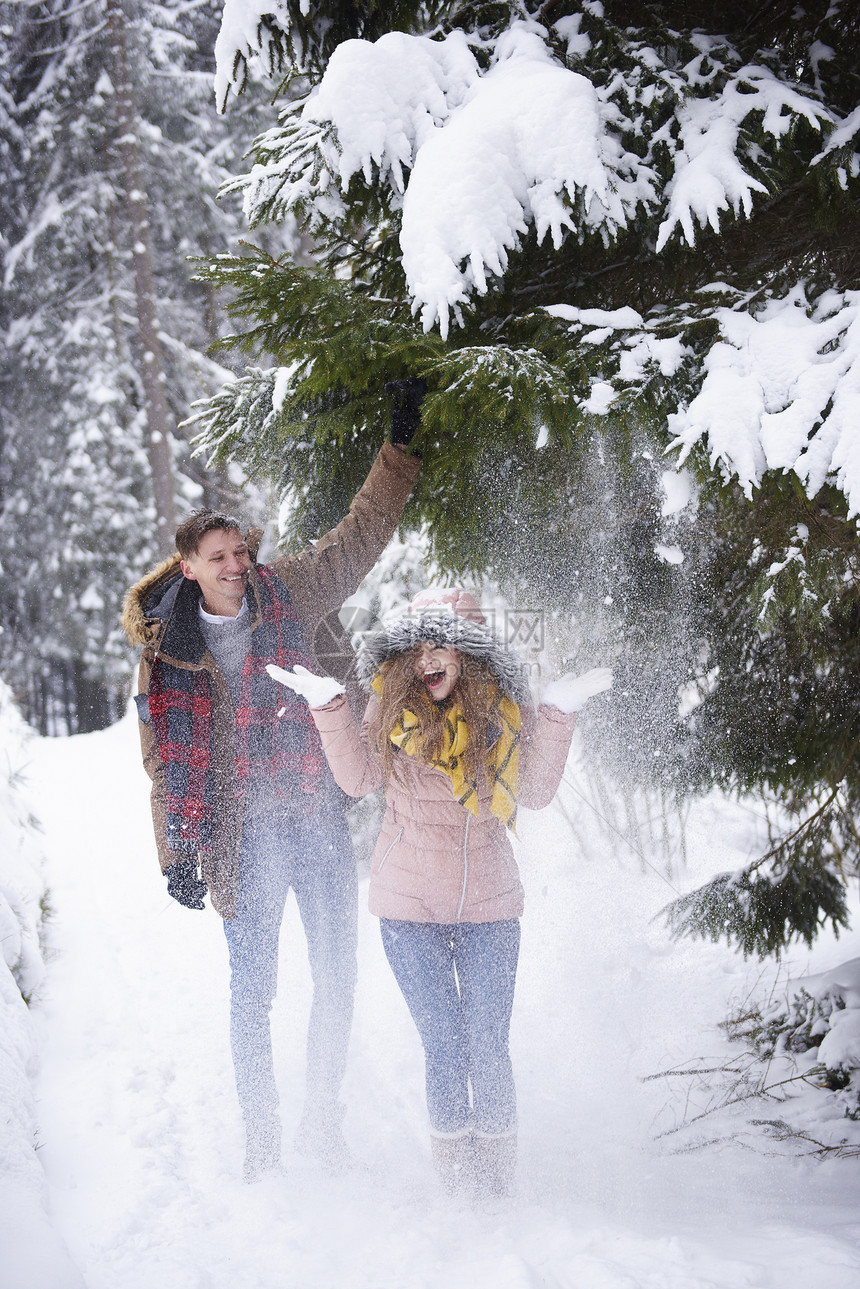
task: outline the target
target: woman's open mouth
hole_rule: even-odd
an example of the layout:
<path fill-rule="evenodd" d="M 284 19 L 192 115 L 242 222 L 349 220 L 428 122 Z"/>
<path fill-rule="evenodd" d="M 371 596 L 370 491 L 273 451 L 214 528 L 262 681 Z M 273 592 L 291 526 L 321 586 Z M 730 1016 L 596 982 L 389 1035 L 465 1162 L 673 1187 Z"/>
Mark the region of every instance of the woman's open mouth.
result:
<path fill-rule="evenodd" d="M 439 671 L 428 672 L 424 674 L 424 681 L 427 688 L 431 691 L 445 683 L 446 675 L 445 670 L 437 670 Z"/>

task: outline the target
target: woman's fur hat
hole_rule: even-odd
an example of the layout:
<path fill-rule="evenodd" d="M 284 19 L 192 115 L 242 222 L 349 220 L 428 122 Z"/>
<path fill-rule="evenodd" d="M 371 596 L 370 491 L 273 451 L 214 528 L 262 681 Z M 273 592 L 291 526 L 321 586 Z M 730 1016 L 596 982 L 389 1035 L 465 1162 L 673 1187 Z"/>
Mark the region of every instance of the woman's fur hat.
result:
<path fill-rule="evenodd" d="M 461 589 L 431 589 L 420 592 L 406 608 L 387 615 L 380 627 L 365 634 L 357 650 L 357 673 L 362 684 L 368 688 L 376 669 L 388 659 L 409 650 L 422 641 L 428 641 L 440 647 L 455 649 L 486 665 L 505 695 L 518 704 L 531 705 L 531 696 L 526 671 L 520 659 L 491 631 L 477 602 L 469 592 Z"/>

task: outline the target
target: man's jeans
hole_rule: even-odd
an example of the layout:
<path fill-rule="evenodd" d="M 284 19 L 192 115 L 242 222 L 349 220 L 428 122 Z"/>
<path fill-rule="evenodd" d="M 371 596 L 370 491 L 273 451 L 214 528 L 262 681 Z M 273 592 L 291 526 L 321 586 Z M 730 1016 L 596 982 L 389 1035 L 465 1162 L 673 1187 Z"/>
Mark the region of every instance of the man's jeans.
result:
<path fill-rule="evenodd" d="M 348 828 L 341 808 L 326 805 L 314 818 L 299 818 L 279 813 L 245 821 L 239 864 L 239 891 L 235 918 L 224 921 L 231 966 L 231 1044 L 239 1099 L 245 1121 L 272 1114 L 279 1103 L 273 1071 L 269 1013 L 277 988 L 279 934 L 288 888 L 294 889 L 304 928 L 313 983 L 313 999 L 307 1038 L 307 1094 L 305 1114 L 323 1120 L 338 1116 L 337 1098 L 345 1070 L 356 974 L 357 902 L 356 866 Z"/>
<path fill-rule="evenodd" d="M 426 1061 L 426 1091 L 431 1130 L 445 1134 L 458 1133 L 470 1128 L 487 1135 L 511 1134 L 516 1128 L 516 1099 L 508 1042 L 520 938 L 519 920 L 447 925 L 380 919 L 384 949 L 422 1040 Z M 469 1084 L 473 1095 L 470 1111 Z"/>

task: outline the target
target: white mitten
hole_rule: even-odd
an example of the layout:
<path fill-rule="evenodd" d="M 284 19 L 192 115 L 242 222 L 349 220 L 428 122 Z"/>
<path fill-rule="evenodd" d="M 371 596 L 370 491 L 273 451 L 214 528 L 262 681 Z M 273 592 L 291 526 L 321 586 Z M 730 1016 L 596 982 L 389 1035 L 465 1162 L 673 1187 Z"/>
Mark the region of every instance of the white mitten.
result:
<path fill-rule="evenodd" d="M 540 699 L 541 705 L 551 706 L 566 714 L 580 711 L 585 705 L 589 698 L 610 688 L 612 684 L 612 671 L 608 668 L 595 668 L 578 677 L 571 674 L 565 675 L 549 683 L 542 692 Z"/>
<path fill-rule="evenodd" d="M 312 709 L 323 707 L 335 697 L 345 691 L 344 686 L 332 677 L 318 676 L 298 664 L 291 672 L 272 664 L 266 664 L 266 671 L 272 679 L 288 687 L 306 700 Z"/>

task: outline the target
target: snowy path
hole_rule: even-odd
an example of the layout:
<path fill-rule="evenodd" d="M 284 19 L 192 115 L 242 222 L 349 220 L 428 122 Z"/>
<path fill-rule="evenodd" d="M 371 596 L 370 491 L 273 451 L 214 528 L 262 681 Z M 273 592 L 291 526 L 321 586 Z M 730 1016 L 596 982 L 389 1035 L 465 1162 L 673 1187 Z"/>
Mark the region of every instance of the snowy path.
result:
<path fill-rule="evenodd" d="M 527 906 L 513 1040 L 520 1101 L 522 1163 L 519 1197 L 477 1212 L 443 1199 L 434 1188 L 427 1149 L 418 1043 L 382 955 L 376 922 L 362 909 L 358 1006 L 347 1086 L 346 1132 L 361 1168 L 337 1180 L 285 1149 L 286 1176 L 249 1188 L 238 1179 L 242 1140 L 228 1051 L 226 950 L 218 917 L 185 911 L 168 899 L 154 859 L 145 780 L 137 759 L 136 729 L 129 719 L 107 732 L 41 743 L 31 776 L 46 835 L 55 919 L 50 991 L 43 1010 L 46 1055 L 39 1090 L 43 1141 L 55 1221 L 90 1289 L 584 1289 L 855 1289 L 860 1282 L 858 1163 L 818 1165 L 730 1150 L 683 1156 L 661 1154 L 650 1138 L 670 1093 L 640 1077 L 706 1049 L 727 997 L 743 989 L 756 972 L 719 946 L 673 946 L 649 919 L 670 894 L 657 877 L 620 854 L 577 856 L 559 814 L 532 816 L 522 829 Z M 273 1019 L 287 1148 L 297 1119 L 309 981 L 295 905 L 290 903 L 282 937 L 281 987 Z M 842 940 L 836 961 L 860 952 Z"/>

